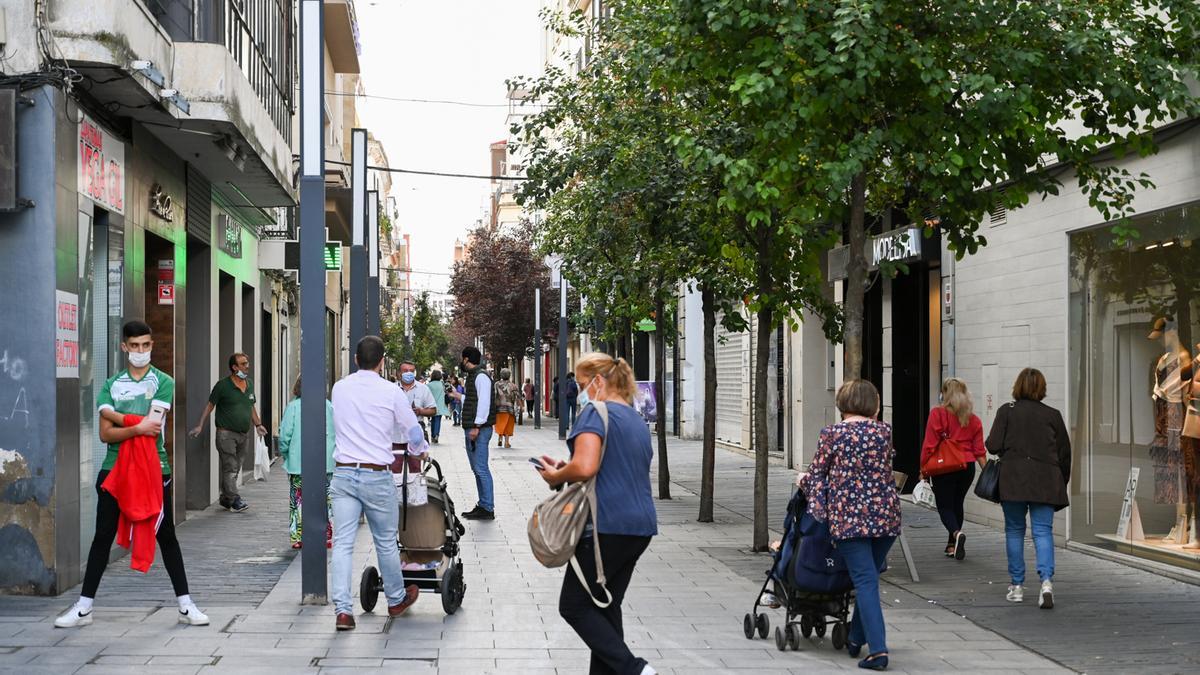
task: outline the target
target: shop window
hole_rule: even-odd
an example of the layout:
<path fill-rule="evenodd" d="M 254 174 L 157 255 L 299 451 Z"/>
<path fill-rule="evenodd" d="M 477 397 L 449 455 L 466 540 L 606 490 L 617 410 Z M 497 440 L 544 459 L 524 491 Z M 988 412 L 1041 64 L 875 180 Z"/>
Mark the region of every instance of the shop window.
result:
<path fill-rule="evenodd" d="M 1131 241 L 1122 241 L 1106 226 L 1074 234 L 1070 238 L 1069 342 L 1070 402 L 1067 413 L 1074 449 L 1072 485 L 1071 539 L 1118 551 L 1200 569 L 1200 543 L 1196 539 L 1197 498 L 1200 488 L 1200 328 L 1200 203 L 1135 217 L 1131 223 L 1139 236 Z"/>

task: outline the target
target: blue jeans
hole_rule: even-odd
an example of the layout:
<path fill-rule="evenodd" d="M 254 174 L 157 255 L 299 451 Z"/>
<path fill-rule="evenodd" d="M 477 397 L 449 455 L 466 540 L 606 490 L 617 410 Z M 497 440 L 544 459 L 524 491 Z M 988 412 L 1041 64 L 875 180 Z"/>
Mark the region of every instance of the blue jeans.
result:
<path fill-rule="evenodd" d="M 337 613 L 353 614 L 352 586 L 354 545 L 360 514 L 365 515 L 373 537 L 378 558 L 378 563 L 389 607 L 398 604 L 407 596 L 397 543 L 399 511 L 397 491 L 390 472 L 348 467 L 336 467 L 330 485 L 333 514 L 333 544 L 330 568 L 331 580 L 330 594 Z"/>
<path fill-rule="evenodd" d="M 439 437 L 442 423 L 442 415 L 435 413 L 430 419 L 430 435 L 435 439 Z"/>
<path fill-rule="evenodd" d="M 568 426 L 573 426 L 575 422 L 577 407 L 577 399 L 567 399 L 566 402 L 567 412 Z"/>
<path fill-rule="evenodd" d="M 489 455 L 489 446 L 493 431 L 493 426 L 478 427 L 479 434 L 474 442 L 470 438 L 470 429 L 464 429 L 466 447 L 469 463 L 474 474 L 477 486 L 478 500 L 478 505 L 488 511 L 494 511 L 494 492 L 493 481 L 488 463 Z"/>
<path fill-rule="evenodd" d="M 1032 525 L 1032 535 L 1035 551 L 1039 578 L 1043 581 L 1051 580 L 1054 573 L 1053 506 L 1046 504 L 1017 501 L 1004 501 L 1001 505 L 1004 513 L 1008 569 L 1012 585 L 1022 585 L 1025 579 L 1024 543 L 1027 511 Z"/>
<path fill-rule="evenodd" d="M 888 553 L 895 540 L 894 536 L 874 538 L 860 538 L 838 541 L 836 545 L 843 556 L 855 588 L 856 600 L 848 638 L 850 642 L 869 645 L 869 654 L 887 652 L 885 624 L 882 611 L 879 588 L 879 570 L 886 560 Z"/>

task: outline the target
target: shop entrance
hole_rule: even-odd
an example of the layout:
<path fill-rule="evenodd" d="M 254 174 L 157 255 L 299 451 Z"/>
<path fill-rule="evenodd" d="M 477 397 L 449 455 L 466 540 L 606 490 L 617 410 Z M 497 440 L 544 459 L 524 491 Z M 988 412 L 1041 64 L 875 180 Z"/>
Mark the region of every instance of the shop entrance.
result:
<path fill-rule="evenodd" d="M 931 363 L 938 363 L 938 356 L 931 353 L 933 344 L 930 317 L 930 275 L 923 269 L 912 269 L 909 274 L 901 274 L 891 281 L 892 309 L 892 409 L 893 439 L 896 451 L 894 469 L 915 477 L 919 473 L 920 453 L 927 416 L 931 406 Z"/>
<path fill-rule="evenodd" d="M 169 374 L 175 374 L 175 263 L 174 244 L 147 231 L 145 235 L 145 268 L 144 290 L 145 321 L 151 327 L 154 343 L 152 354 L 152 365 Z M 174 428 L 176 408 L 172 406 L 164 426 L 164 442 L 169 464 L 174 468 L 177 463 L 174 451 Z"/>

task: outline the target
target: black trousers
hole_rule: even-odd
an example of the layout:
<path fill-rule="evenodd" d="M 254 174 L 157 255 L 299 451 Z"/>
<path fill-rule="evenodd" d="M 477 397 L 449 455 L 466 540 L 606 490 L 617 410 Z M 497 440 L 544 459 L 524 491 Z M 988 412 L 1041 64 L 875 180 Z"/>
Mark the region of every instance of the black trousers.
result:
<path fill-rule="evenodd" d="M 528 415 L 532 416 L 534 415 L 536 399 L 528 399 L 526 402 L 526 407 Z"/>
<path fill-rule="evenodd" d="M 110 494 L 100 488 L 108 474 L 109 470 L 102 470 L 98 475 L 96 486 L 98 496 L 95 534 L 89 553 L 81 593 L 83 597 L 94 598 L 109 559 L 109 555 L 116 536 L 120 511 L 117 500 Z M 156 536 L 163 563 L 172 582 L 176 596 L 189 594 L 182 553 L 175 532 L 169 486 L 172 478 L 164 475 L 163 485 L 164 501 L 164 514 Z"/>
<path fill-rule="evenodd" d="M 567 567 L 559 602 L 560 614 L 591 650 L 590 673 L 594 675 L 603 674 L 639 674 L 646 664 L 645 660 L 635 657 L 624 642 L 621 609 L 621 605 L 638 559 L 650 543 L 650 537 L 605 534 L 600 535 L 601 556 L 606 576 L 608 590 L 612 597 L 612 603 L 604 610 L 595 604 L 571 567 Z M 576 550 L 576 558 L 596 597 L 604 599 L 603 591 L 595 582 L 596 575 L 593 538 L 587 537 L 582 539 Z"/>
<path fill-rule="evenodd" d="M 952 540 L 954 534 L 961 530 L 964 520 L 964 504 L 966 496 L 972 486 L 975 474 L 975 463 L 971 461 L 965 469 L 955 472 L 931 477 L 931 485 L 935 496 L 938 513 L 942 523 L 947 530 Z"/>

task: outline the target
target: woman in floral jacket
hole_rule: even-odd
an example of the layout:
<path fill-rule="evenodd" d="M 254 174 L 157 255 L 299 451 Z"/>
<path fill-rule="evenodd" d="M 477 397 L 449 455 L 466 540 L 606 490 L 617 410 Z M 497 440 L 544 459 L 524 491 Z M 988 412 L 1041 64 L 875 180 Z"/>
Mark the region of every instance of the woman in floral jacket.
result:
<path fill-rule="evenodd" d="M 836 403 L 843 420 L 822 430 L 817 450 L 807 473 L 801 473 L 796 481 L 808 499 L 810 512 L 818 520 L 828 524 L 836 547 L 842 553 L 856 590 L 856 601 L 848 641 L 848 652 L 853 658 L 858 656 L 864 644 L 870 645 L 869 655 L 857 664 L 863 669 L 884 670 L 888 664 L 888 653 L 879 590 L 879 572 L 901 527 L 900 505 L 893 475 L 893 450 L 890 425 L 875 419 L 880 411 L 880 396 L 874 385 L 864 379 L 847 380 L 837 391 Z"/>

